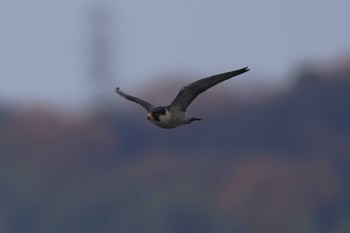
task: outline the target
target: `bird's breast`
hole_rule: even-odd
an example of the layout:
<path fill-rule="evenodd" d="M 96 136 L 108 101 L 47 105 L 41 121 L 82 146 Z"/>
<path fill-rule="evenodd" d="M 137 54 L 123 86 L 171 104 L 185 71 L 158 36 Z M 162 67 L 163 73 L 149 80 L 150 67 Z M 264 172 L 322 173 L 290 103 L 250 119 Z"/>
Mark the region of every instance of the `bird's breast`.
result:
<path fill-rule="evenodd" d="M 188 114 L 182 111 L 171 109 L 167 109 L 165 113 L 159 116 L 159 121 L 156 121 L 152 120 L 153 123 L 158 126 L 164 128 L 174 128 L 184 124 L 186 124 L 190 122 L 190 116 L 188 116 Z"/>

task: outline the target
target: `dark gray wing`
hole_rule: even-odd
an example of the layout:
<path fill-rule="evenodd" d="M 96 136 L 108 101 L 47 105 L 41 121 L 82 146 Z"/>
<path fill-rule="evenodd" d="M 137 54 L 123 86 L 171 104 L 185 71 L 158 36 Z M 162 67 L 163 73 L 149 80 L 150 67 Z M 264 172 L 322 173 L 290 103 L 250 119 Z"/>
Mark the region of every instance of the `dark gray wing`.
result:
<path fill-rule="evenodd" d="M 170 105 L 171 106 L 178 108 L 183 111 L 186 111 L 187 108 L 196 97 L 203 92 L 212 87 L 226 80 L 243 73 L 249 71 L 248 67 L 246 67 L 241 69 L 216 75 L 201 79 L 190 84 L 182 88 L 178 94 Z"/>
<path fill-rule="evenodd" d="M 146 109 L 148 112 L 152 107 L 153 109 L 153 105 L 145 101 L 133 96 L 128 95 L 123 92 L 118 88 L 120 87 L 117 87 L 115 91 L 120 95 L 127 99 L 136 103 L 140 105 Z"/>

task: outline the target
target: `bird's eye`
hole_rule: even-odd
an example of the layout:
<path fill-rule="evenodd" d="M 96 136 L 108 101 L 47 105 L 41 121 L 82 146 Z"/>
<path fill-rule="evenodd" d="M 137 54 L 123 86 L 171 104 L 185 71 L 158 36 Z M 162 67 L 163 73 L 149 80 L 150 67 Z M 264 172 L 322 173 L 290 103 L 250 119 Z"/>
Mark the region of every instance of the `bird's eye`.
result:
<path fill-rule="evenodd" d="M 160 121 L 159 117 L 159 113 L 157 112 L 153 112 L 152 115 L 153 119 L 157 121 Z"/>

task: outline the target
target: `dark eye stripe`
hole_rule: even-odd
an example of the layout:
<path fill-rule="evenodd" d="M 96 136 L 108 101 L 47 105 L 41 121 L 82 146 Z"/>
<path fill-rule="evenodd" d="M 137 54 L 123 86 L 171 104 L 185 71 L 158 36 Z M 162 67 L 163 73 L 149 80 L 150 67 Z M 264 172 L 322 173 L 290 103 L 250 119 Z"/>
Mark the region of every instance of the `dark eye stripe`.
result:
<path fill-rule="evenodd" d="M 160 121 L 160 118 L 158 118 L 162 115 L 165 115 L 166 113 L 166 108 L 162 107 L 158 107 L 160 108 L 155 109 L 152 111 L 152 115 L 154 119 L 154 120 L 159 121 Z"/>
<path fill-rule="evenodd" d="M 153 113 L 153 117 L 156 121 L 160 121 L 159 116 L 159 114 L 155 113 L 154 115 Z"/>

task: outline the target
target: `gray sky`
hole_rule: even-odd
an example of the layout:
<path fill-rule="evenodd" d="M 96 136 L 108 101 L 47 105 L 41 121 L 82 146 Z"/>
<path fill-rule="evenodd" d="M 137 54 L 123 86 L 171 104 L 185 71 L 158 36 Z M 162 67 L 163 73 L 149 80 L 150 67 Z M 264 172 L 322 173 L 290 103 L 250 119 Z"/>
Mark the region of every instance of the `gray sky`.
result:
<path fill-rule="evenodd" d="M 200 77 L 247 66 L 251 68 L 250 76 L 260 75 L 272 82 L 280 82 L 300 62 L 311 60 L 328 60 L 350 52 L 350 29 L 348 31 L 350 2 L 345 0 L 288 0 L 284 1 L 270 0 L 238 0 L 234 1 L 184 0 L 173 1 L 155 0 L 142 1 L 130 0 L 101 1 L 85 0 L 62 0 L 58 1 L 40 0 L 3 0 L 0 4 L 0 59 L 1 67 L 0 102 L 27 103 L 32 101 L 71 106 L 85 104 L 91 101 L 92 93 L 89 72 L 90 59 L 88 55 L 91 41 L 88 14 L 95 3 L 106 2 L 110 19 L 111 51 L 111 61 L 112 86 L 107 91 L 113 91 L 115 83 L 131 91 L 139 90 L 146 83 L 152 83 L 152 77 L 160 78 L 163 74 L 174 73 L 196 75 Z"/>

